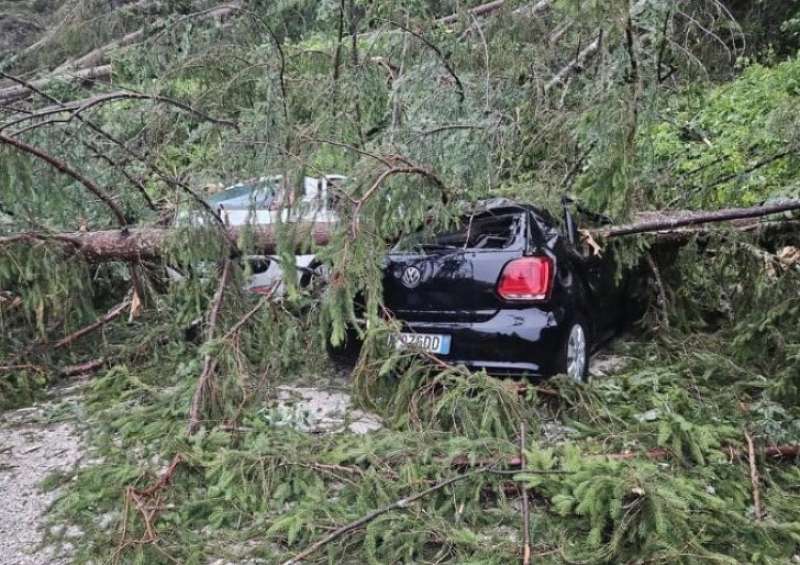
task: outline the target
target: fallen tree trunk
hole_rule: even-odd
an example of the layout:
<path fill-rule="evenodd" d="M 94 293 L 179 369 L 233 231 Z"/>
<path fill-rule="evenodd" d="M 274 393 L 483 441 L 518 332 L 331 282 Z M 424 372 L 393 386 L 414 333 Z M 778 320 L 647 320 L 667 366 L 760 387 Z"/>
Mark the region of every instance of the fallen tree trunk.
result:
<path fill-rule="evenodd" d="M 144 227 L 125 230 L 110 230 L 51 234 L 32 232 L 0 237 L 0 248 L 19 242 L 35 243 L 50 242 L 63 246 L 66 251 L 78 254 L 89 262 L 124 261 L 155 258 L 162 254 L 171 236 L 177 231 L 173 228 Z M 730 208 L 707 212 L 676 211 L 666 212 L 646 212 L 641 214 L 643 221 L 616 226 L 612 226 L 589 231 L 595 237 L 611 238 L 644 233 L 654 233 L 670 239 L 688 237 L 697 233 L 709 233 L 708 229 L 697 227 L 706 224 L 734 221 L 736 230 L 751 231 L 761 224 L 753 219 L 800 210 L 800 199 L 777 204 L 744 208 Z M 326 245 L 330 240 L 332 233 L 332 223 L 300 223 L 282 226 L 286 229 L 291 229 L 295 235 L 295 240 L 300 244 Z M 256 248 L 263 253 L 274 253 L 278 239 L 276 224 L 248 227 Z M 228 227 L 228 233 L 234 241 L 245 230 L 241 227 Z"/>
<path fill-rule="evenodd" d="M 78 81 L 106 81 L 111 78 L 112 70 L 112 65 L 102 65 L 68 73 L 59 74 L 36 80 L 30 82 L 31 85 L 37 89 L 45 88 L 51 83 L 55 81 L 75 82 Z M 32 90 L 26 86 L 18 85 L 0 90 L 0 103 L 7 103 L 26 98 L 34 93 Z"/>
<path fill-rule="evenodd" d="M 741 208 L 729 208 L 712 211 L 676 211 L 661 213 L 643 213 L 642 217 L 651 218 L 628 224 L 608 227 L 600 230 L 596 230 L 596 235 L 608 238 L 641 233 L 656 232 L 673 232 L 683 228 L 711 223 L 728 222 L 739 220 L 751 219 L 800 210 L 800 200 L 788 200 L 775 204 Z M 752 223 L 747 225 L 740 224 L 740 227 L 752 227 Z"/>
<path fill-rule="evenodd" d="M 163 228 L 149 227 L 124 230 L 110 230 L 48 234 L 29 232 L 0 238 L 0 249 L 4 246 L 20 242 L 36 243 L 49 242 L 62 246 L 68 252 L 80 255 L 87 261 L 95 263 L 113 261 L 133 261 L 141 259 L 153 259 L 161 255 L 167 246 L 170 238 L 178 231 L 173 228 Z M 306 223 L 283 227 L 292 229 L 299 244 L 327 245 L 332 232 L 330 224 L 318 223 L 314 224 Z M 248 228 L 254 244 L 262 253 L 275 253 L 278 237 L 276 225 L 263 225 Z M 229 227 L 228 232 L 233 240 L 245 232 L 243 227 Z"/>

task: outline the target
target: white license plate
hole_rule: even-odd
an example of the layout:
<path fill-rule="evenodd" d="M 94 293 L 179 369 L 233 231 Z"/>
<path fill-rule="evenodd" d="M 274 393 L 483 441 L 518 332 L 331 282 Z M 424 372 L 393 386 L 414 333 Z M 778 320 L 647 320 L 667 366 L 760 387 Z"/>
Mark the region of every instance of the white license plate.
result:
<path fill-rule="evenodd" d="M 406 333 L 402 333 L 396 336 L 390 336 L 390 341 L 398 348 L 414 348 L 436 354 L 446 355 L 450 352 L 451 336 L 447 335 L 432 334 Z"/>

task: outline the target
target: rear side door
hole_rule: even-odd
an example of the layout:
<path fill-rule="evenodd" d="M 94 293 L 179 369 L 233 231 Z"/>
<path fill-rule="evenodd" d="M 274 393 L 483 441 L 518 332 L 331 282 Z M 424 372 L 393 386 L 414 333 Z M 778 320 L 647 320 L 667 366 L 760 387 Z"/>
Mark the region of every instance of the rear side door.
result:
<path fill-rule="evenodd" d="M 585 285 L 588 296 L 588 302 L 587 306 L 597 333 L 602 336 L 613 329 L 623 317 L 623 300 L 617 279 L 617 265 L 612 249 L 606 248 L 598 255 L 591 250 L 574 249 L 572 253 L 575 258 L 574 264 L 580 273 Z"/>

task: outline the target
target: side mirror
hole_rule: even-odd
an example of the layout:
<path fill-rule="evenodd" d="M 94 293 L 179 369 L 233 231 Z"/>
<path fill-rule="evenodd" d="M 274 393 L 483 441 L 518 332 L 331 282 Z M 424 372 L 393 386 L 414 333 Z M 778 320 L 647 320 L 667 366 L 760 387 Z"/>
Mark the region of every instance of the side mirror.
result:
<path fill-rule="evenodd" d="M 578 239 L 577 227 L 569 207 L 573 202 L 573 200 L 565 196 L 563 196 L 561 201 L 563 210 L 565 235 L 570 243 L 570 244 L 575 245 Z"/>

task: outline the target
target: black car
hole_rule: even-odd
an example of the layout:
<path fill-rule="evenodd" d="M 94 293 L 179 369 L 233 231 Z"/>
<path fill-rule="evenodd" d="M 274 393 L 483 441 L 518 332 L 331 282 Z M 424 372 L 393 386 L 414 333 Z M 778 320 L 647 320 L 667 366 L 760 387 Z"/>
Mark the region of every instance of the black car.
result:
<path fill-rule="evenodd" d="M 576 243 L 577 230 L 566 205 L 564 221 L 558 223 L 547 211 L 509 201 L 501 201 L 464 216 L 455 230 L 426 237 L 420 234 L 400 242 L 387 257 L 383 284 L 386 308 L 404 324 L 400 342 L 423 348 L 449 363 L 461 364 L 497 375 L 549 376 L 562 373 L 578 381 L 586 380 L 589 355 L 593 347 L 611 335 L 620 323 L 624 309 L 624 298 L 612 258 L 582 252 Z"/>

